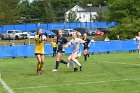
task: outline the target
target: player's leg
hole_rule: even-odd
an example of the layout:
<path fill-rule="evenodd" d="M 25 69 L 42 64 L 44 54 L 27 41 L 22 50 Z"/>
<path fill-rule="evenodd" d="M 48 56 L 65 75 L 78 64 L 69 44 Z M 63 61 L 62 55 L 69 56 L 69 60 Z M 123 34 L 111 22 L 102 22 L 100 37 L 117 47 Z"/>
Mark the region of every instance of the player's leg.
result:
<path fill-rule="evenodd" d="M 37 60 L 38 60 L 37 67 L 37 74 L 41 74 L 38 72 L 41 70 L 40 66 L 41 62 L 41 58 L 40 54 L 36 54 Z"/>
<path fill-rule="evenodd" d="M 56 47 L 53 47 L 53 58 L 56 54 Z"/>
<path fill-rule="evenodd" d="M 57 56 L 56 57 L 56 62 L 55 69 L 51 71 L 58 71 L 59 63 L 61 59 L 62 55 L 63 54 L 58 52 Z"/>
<path fill-rule="evenodd" d="M 89 52 L 88 51 L 89 47 L 87 50 L 87 55 L 89 58 Z"/>
<path fill-rule="evenodd" d="M 77 72 L 78 68 L 75 67 L 75 65 L 72 60 L 72 56 L 71 54 L 68 58 L 68 61 L 70 65 L 71 65 L 74 70 L 74 72 Z"/>
<path fill-rule="evenodd" d="M 44 63 L 44 55 L 45 54 L 41 55 L 41 61 L 40 68 L 42 72 L 42 68 Z"/>
<path fill-rule="evenodd" d="M 140 56 L 140 46 L 139 44 L 138 48 L 139 58 Z"/>
<path fill-rule="evenodd" d="M 86 49 L 84 49 L 84 60 L 87 61 L 87 56 L 88 50 Z"/>
<path fill-rule="evenodd" d="M 53 58 L 55 53 L 54 50 L 54 46 L 53 48 Z"/>
<path fill-rule="evenodd" d="M 82 71 L 82 66 L 78 60 L 76 58 L 80 57 L 80 52 L 79 54 L 75 53 L 72 55 L 72 60 L 80 67 L 80 71 Z"/>
<path fill-rule="evenodd" d="M 56 54 L 57 47 L 55 47 L 54 50 L 54 54 L 56 57 L 57 52 Z"/>

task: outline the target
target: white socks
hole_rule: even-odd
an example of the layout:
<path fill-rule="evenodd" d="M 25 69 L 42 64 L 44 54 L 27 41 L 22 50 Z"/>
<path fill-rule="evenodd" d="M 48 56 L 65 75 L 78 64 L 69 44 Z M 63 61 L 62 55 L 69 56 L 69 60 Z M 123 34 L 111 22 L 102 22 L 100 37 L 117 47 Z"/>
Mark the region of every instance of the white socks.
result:
<path fill-rule="evenodd" d="M 78 64 L 78 66 L 82 66 L 81 65 L 77 59 L 73 59 L 74 62 Z"/>
<path fill-rule="evenodd" d="M 73 62 L 74 61 L 69 61 L 69 64 L 73 67 L 71 68 L 75 68 L 75 66 Z"/>

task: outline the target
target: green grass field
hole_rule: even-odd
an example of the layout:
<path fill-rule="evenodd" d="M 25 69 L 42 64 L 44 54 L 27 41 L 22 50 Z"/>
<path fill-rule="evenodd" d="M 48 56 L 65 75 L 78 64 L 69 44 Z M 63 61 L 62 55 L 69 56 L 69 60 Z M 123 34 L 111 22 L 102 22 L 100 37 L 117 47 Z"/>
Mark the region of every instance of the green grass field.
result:
<path fill-rule="evenodd" d="M 75 74 L 71 68 L 67 69 L 65 65 L 61 64 L 60 64 L 58 72 L 53 72 L 50 70 L 54 69 L 55 63 L 55 58 L 51 57 L 46 57 L 45 59 L 45 63 L 43 69 L 43 74 L 39 76 L 36 75 L 36 65 L 37 61 L 36 58 L 28 58 L 6 59 L 1 59 L 0 62 L 0 73 L 1 71 L 2 78 L 9 87 L 12 88 L 15 93 L 140 93 L 140 58 L 138 58 L 138 54 L 136 53 L 112 53 L 108 54 L 100 54 L 90 55 L 90 56 L 87 62 L 84 62 L 83 55 L 79 60 L 83 66 L 83 70 L 82 72 L 78 71 Z M 0 86 L 0 93 L 8 93 L 3 87 L 1 83 Z M 66 60 L 68 56 L 63 56 L 63 60 L 64 58 Z"/>

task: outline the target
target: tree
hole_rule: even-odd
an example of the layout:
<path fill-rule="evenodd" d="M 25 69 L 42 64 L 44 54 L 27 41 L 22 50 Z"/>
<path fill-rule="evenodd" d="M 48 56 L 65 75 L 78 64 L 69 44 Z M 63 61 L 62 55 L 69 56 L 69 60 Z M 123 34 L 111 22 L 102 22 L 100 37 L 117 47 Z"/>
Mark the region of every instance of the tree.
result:
<path fill-rule="evenodd" d="M 75 12 L 75 11 L 70 10 L 68 16 L 68 21 L 71 22 L 76 22 L 80 20 L 78 18 L 77 20 L 77 16 Z"/>
<path fill-rule="evenodd" d="M 107 21 L 114 21 L 118 23 L 119 25 L 115 27 L 112 28 L 112 32 L 108 35 L 110 35 L 110 37 L 114 38 L 114 35 L 119 34 L 122 38 L 123 39 L 128 39 L 132 38 L 136 35 L 139 30 L 140 32 L 140 24 L 138 24 L 140 21 L 140 6 L 139 8 L 140 4 L 140 1 L 138 0 L 122 0 L 124 1 L 120 0 L 109 0 L 108 5 L 109 9 L 109 13 L 107 13 L 108 18 Z"/>
<path fill-rule="evenodd" d="M 0 18 L 1 22 L 0 20 L 0 25 L 6 24 L 10 24 L 17 23 L 19 18 L 20 18 L 19 11 L 20 13 L 20 5 L 19 7 L 20 0 L 0 0 Z"/>

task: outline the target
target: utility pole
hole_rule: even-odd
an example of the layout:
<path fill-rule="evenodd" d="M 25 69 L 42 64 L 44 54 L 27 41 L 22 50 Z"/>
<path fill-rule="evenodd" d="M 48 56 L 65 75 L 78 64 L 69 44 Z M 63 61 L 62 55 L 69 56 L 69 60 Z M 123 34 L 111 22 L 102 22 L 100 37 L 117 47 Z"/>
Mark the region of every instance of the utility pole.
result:
<path fill-rule="evenodd" d="M 90 30 L 91 28 L 91 18 L 92 14 L 91 16 L 91 10 L 92 4 L 87 4 L 88 7 L 90 7 Z"/>

